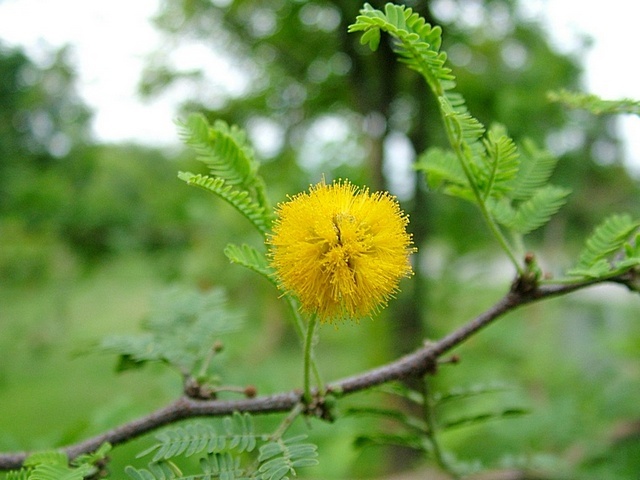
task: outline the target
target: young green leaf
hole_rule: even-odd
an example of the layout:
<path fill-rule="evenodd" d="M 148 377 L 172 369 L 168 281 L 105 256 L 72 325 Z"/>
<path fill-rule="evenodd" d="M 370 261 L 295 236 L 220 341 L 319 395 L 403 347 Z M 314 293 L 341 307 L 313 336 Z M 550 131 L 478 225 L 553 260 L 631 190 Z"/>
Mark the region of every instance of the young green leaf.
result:
<path fill-rule="evenodd" d="M 199 374 L 204 361 L 209 358 L 212 347 L 223 335 L 237 330 L 241 324 L 241 318 L 238 313 L 229 309 L 225 292 L 220 289 L 214 289 L 204 292 L 198 290 L 174 287 L 163 291 L 154 298 L 152 312 L 144 324 L 144 332 L 137 334 L 110 335 L 106 337 L 97 345 L 97 349 L 119 355 L 126 360 L 128 366 L 137 366 L 149 362 L 164 362 L 176 368 L 182 373 Z"/>
<path fill-rule="evenodd" d="M 515 214 L 511 221 L 507 226 L 515 232 L 524 235 L 529 233 L 546 224 L 550 219 L 566 202 L 566 198 L 570 194 L 570 190 L 564 188 L 551 185 L 540 188 L 527 200 L 521 203 L 516 207 Z"/>
<path fill-rule="evenodd" d="M 578 108 L 587 110 L 595 115 L 610 114 L 631 114 L 640 115 L 640 101 L 631 99 L 609 100 L 605 100 L 596 95 L 579 92 L 573 92 L 565 90 L 561 90 L 556 92 L 550 92 L 548 96 L 551 101 L 560 102 L 572 108 Z"/>
<path fill-rule="evenodd" d="M 522 416 L 530 413 L 530 411 L 526 409 L 516 408 L 509 408 L 495 412 L 489 412 L 465 416 L 444 422 L 440 427 L 441 430 L 448 430 L 461 427 L 476 425 L 481 423 L 485 423 L 489 421 Z"/>
<path fill-rule="evenodd" d="M 178 177 L 190 185 L 194 185 L 213 193 L 231 205 L 246 218 L 264 235 L 269 229 L 271 221 L 271 212 L 252 199 L 250 193 L 245 190 L 239 190 L 232 185 L 227 184 L 223 178 L 185 172 L 179 172 Z"/>
<path fill-rule="evenodd" d="M 616 253 L 625 250 L 625 244 L 634 234 L 640 227 L 640 222 L 634 220 L 628 215 L 612 215 L 596 228 L 592 234 L 587 240 L 584 248 L 579 257 L 579 261 L 575 268 L 567 272 L 571 275 L 597 278 L 606 275 L 612 270 L 613 266 L 609 260 L 609 257 Z"/>
<path fill-rule="evenodd" d="M 228 453 L 223 454 L 210 454 L 206 457 L 200 460 L 200 465 L 204 476 L 196 476 L 194 480 L 201 478 L 206 479 L 213 479 L 218 478 L 222 480 L 249 480 L 244 471 L 240 465 L 240 458 L 234 457 Z"/>
<path fill-rule="evenodd" d="M 477 183 L 485 200 L 491 197 L 501 197 L 508 193 L 512 188 L 511 181 L 515 178 L 518 173 L 520 164 L 519 155 L 515 143 L 507 134 L 503 126 L 495 125 L 488 132 L 486 137 L 483 141 L 486 153 L 482 157 L 482 162 L 477 174 Z"/>
<path fill-rule="evenodd" d="M 296 469 L 299 468 L 314 466 L 318 464 L 317 457 L 317 446 L 309 443 L 301 443 L 306 437 L 306 435 L 300 435 L 284 440 L 280 440 L 268 443 L 260 447 L 260 453 L 258 459 L 260 465 L 258 470 L 262 479 L 276 480 L 280 480 L 284 478 L 289 474 L 296 476 Z"/>
<path fill-rule="evenodd" d="M 248 413 L 241 414 L 236 412 L 232 417 L 226 417 L 223 421 L 223 433 L 207 422 L 200 421 L 189 424 L 183 427 L 177 427 L 165 429 L 156 435 L 157 443 L 138 454 L 138 458 L 154 453 L 153 462 L 170 459 L 180 456 L 188 457 L 204 452 L 208 454 L 225 452 L 233 450 L 238 453 L 250 452 L 255 449 L 257 436 L 254 432 L 252 419 Z"/>
<path fill-rule="evenodd" d="M 239 185 L 246 188 L 252 186 L 255 181 L 258 165 L 254 158 L 252 150 L 246 143 L 246 135 L 237 127 L 228 125 L 219 119 L 210 127 L 205 117 L 200 114 L 191 114 L 185 122 L 178 121 L 179 134 L 183 142 L 195 150 L 198 159 L 207 165 L 213 177 L 224 179 L 230 185 Z"/>
<path fill-rule="evenodd" d="M 517 201 L 527 200 L 533 196 L 536 191 L 546 185 L 557 164 L 558 159 L 548 151 L 539 149 L 533 141 L 526 139 L 523 143 L 520 151 L 521 155 L 521 159 L 520 168 L 516 177 L 510 197 Z"/>
<path fill-rule="evenodd" d="M 254 271 L 262 275 L 273 284 L 277 284 L 277 283 L 273 274 L 273 270 L 269 264 L 264 254 L 258 251 L 254 248 L 248 245 L 244 244 L 240 246 L 233 244 L 228 244 L 224 250 L 224 253 L 231 262 L 241 265 Z"/>
<path fill-rule="evenodd" d="M 441 188 L 444 192 L 453 196 L 458 196 L 473 201 L 473 194 L 466 176 L 455 154 L 451 151 L 444 150 L 437 147 L 432 147 L 423 153 L 418 159 L 414 167 L 418 171 L 424 172 L 426 181 L 429 187 L 436 190 Z"/>

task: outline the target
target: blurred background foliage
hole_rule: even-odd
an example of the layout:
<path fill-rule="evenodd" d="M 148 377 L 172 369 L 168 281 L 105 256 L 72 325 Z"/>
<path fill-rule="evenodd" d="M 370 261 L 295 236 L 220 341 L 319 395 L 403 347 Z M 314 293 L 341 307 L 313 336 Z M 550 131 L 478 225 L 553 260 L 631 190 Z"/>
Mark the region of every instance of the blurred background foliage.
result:
<path fill-rule="evenodd" d="M 152 311 L 153 295 L 174 284 L 203 291 L 222 285 L 245 315 L 245 328 L 227 340 L 225 381 L 257 384 L 263 394 L 299 385 L 301 351 L 271 285 L 238 268 L 229 268 L 221 249 L 230 241 L 258 244 L 259 236 L 226 205 L 178 181 L 177 170 L 202 171 L 190 152 L 137 145 L 99 144 L 90 137 L 91 113 L 74 91 L 74 71 L 65 49 L 51 53 L 48 64 L 34 63 L 23 51 L 0 46 L 0 399 L 0 450 L 45 448 L 79 440 L 158 407 L 180 393 L 180 376 L 155 368 L 115 375 L 113 357 L 77 354 L 105 334 L 137 331 L 139 321 Z M 428 146 L 445 144 L 435 107 L 420 78 L 397 61 L 387 42 L 374 54 L 345 32 L 362 5 L 354 1 L 165 0 L 156 20 L 168 46 L 152 56 L 140 84 L 142 96 L 161 95 L 173 90 L 189 93 L 182 114 L 198 110 L 244 127 L 254 143 L 274 204 L 320 180 L 342 177 L 396 194 L 409 214 L 416 246 L 416 277 L 403 283 L 401 295 L 376 321 L 324 329 L 318 355 L 328 381 L 381 363 L 418 346 L 425 337 L 438 338 L 489 306 L 508 287 L 511 273 L 493 247 L 475 211 L 456 200 L 429 192 L 410 164 Z M 516 311 L 460 348 L 461 365 L 444 367 L 432 384 L 436 391 L 499 382 L 510 387 L 490 398 L 451 406 L 442 417 L 513 403 L 532 412 L 524 417 L 451 430 L 443 437 L 444 445 L 472 469 L 480 463 L 492 469 L 526 469 L 542 478 L 628 479 L 640 472 L 640 333 L 638 301 L 615 288 L 601 288 Z M 470 110 L 484 123 L 501 122 L 518 142 L 528 137 L 562 157 L 553 183 L 573 189 L 570 202 L 548 226 L 530 239 L 543 267 L 556 275 L 571 263 L 583 238 L 607 213 L 624 210 L 638 217 L 638 182 L 624 169 L 615 118 L 596 118 L 546 102 L 548 90 L 581 87 L 580 51 L 558 53 L 540 25 L 523 15 L 518 3 L 505 0 L 414 2 L 404 2 L 444 29 L 444 45 Z M 329 426 L 313 422 L 312 438 L 320 444 L 321 466 L 305 474 L 317 478 L 371 478 L 402 468 L 422 468 L 422 461 L 397 448 L 353 446 L 357 435 L 394 426 L 368 419 L 346 417 Z M 223 57 L 238 79 L 232 87 L 205 63 L 211 53 Z M 113 470 L 127 463 L 140 441 L 114 451 Z M 181 70 L 180 54 L 200 51 L 203 64 Z M 354 404 L 370 401 L 365 393 L 347 401 Z"/>

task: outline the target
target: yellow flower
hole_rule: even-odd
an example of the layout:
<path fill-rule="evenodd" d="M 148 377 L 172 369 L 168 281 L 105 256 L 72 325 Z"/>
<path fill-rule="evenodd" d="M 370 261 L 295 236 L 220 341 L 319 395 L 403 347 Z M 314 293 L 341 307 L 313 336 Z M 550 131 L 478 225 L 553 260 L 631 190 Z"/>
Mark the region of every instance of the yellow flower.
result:
<path fill-rule="evenodd" d="M 370 316 L 384 306 L 397 290 L 400 279 L 412 275 L 409 257 L 414 251 L 410 234 L 405 231 L 409 219 L 401 210 L 395 198 L 386 192 L 370 193 L 368 189 L 360 189 L 345 180 L 328 185 L 322 182 L 310 188 L 309 193 L 300 193 L 277 207 L 273 233 L 267 241 L 271 246 L 271 263 L 277 273 L 281 289 L 296 296 L 300 301 L 302 310 L 308 313 L 316 313 L 321 321 L 349 318 L 356 319 Z"/>

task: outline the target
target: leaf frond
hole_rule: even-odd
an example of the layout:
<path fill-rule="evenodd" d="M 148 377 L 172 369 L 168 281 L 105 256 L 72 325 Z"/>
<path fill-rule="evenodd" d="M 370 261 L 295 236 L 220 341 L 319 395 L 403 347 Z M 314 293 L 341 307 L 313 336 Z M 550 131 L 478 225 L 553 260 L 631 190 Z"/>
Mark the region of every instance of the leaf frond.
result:
<path fill-rule="evenodd" d="M 445 430 L 449 430 L 457 428 L 476 425 L 490 421 L 523 416 L 528 414 L 531 412 L 527 409 L 515 408 L 508 408 L 500 411 L 483 413 L 465 416 L 444 422 L 440 425 L 440 429 Z"/>
<path fill-rule="evenodd" d="M 125 469 L 125 473 L 134 480 L 196 480 L 197 476 L 184 476 L 177 466 L 171 462 L 165 461 L 159 462 L 150 462 L 147 469 L 138 469 L 128 465 Z"/>
<path fill-rule="evenodd" d="M 640 115 L 640 101 L 626 98 L 617 100 L 607 100 L 603 99 L 597 95 L 579 92 L 574 92 L 566 90 L 561 90 L 548 93 L 548 97 L 550 101 L 561 103 L 571 108 L 582 109 L 586 110 L 596 115 L 611 114 L 629 114 Z"/>
<path fill-rule="evenodd" d="M 522 159 L 519 170 L 514 182 L 513 192 L 510 196 L 515 200 L 527 200 L 539 189 L 546 185 L 558 162 L 559 159 L 546 150 L 539 149 L 533 141 L 529 139 L 525 139 L 521 147 L 520 151 Z"/>
<path fill-rule="evenodd" d="M 173 287 L 157 294 L 153 301 L 153 310 L 143 325 L 144 331 L 138 334 L 107 336 L 97 345 L 97 349 L 105 352 L 118 354 L 121 358 L 120 370 L 143 365 L 148 362 L 165 362 L 177 368 L 180 372 L 194 374 L 200 370 L 202 361 L 208 357 L 213 344 L 223 335 L 237 330 L 242 322 L 239 314 L 229 309 L 225 292 L 219 288 L 203 292 L 193 289 Z"/>
<path fill-rule="evenodd" d="M 22 469 L 8 471 L 6 474 L 5 480 L 28 480 L 31 469 L 25 468 L 20 468 Z"/>
<path fill-rule="evenodd" d="M 640 227 L 640 222 L 632 219 L 629 215 L 613 215 L 604 220 L 605 221 L 595 228 L 594 232 L 586 239 L 585 246 L 580 255 L 576 267 L 568 272 L 570 275 L 591 277 L 596 278 L 606 275 L 612 270 L 613 266 L 608 258 L 614 254 L 623 250 L 625 244 Z"/>
<path fill-rule="evenodd" d="M 77 468 L 73 468 L 66 466 L 47 464 L 39 464 L 32 470 L 28 477 L 31 480 L 82 480 L 86 477 L 93 475 L 96 471 L 95 467 L 85 464 Z"/>
<path fill-rule="evenodd" d="M 540 188 L 527 200 L 521 203 L 516 207 L 515 212 L 509 223 L 505 224 L 514 232 L 525 235 L 539 228 L 547 223 L 556 212 L 566 203 L 566 199 L 570 193 L 568 189 L 551 185 Z"/>
<path fill-rule="evenodd" d="M 212 176 L 224 179 L 228 184 L 248 188 L 254 184 L 259 164 L 255 161 L 251 148 L 247 145 L 245 133 L 236 126 L 230 126 L 222 120 L 216 120 L 211 127 L 203 114 L 191 114 L 186 121 L 178 121 L 179 135 L 184 144 L 190 147 L 196 152 L 198 160 L 206 164 Z"/>
<path fill-rule="evenodd" d="M 251 478 L 246 475 L 244 469 L 241 468 L 240 463 L 240 458 L 234 457 L 228 453 L 222 454 L 208 454 L 206 458 L 201 459 L 200 464 L 202 470 L 205 475 L 204 478 L 209 478 L 213 479 L 217 478 L 227 480 L 248 480 Z"/>
<path fill-rule="evenodd" d="M 229 244 L 224 248 L 224 253 L 231 262 L 241 265 L 260 274 L 276 286 L 277 283 L 273 274 L 274 271 L 264 254 L 252 247 L 246 244 L 243 244 L 239 246 L 235 244 Z"/>
<path fill-rule="evenodd" d="M 520 165 L 519 154 L 516 146 L 512 139 L 506 134 L 506 131 L 503 126 L 495 125 L 488 132 L 486 137 L 483 141 L 485 148 L 485 155 L 482 156 L 482 162 L 477 174 L 477 183 L 485 199 L 492 197 L 502 197 L 512 189 L 512 181 L 518 173 Z"/>
<path fill-rule="evenodd" d="M 175 427 L 164 430 L 156 435 L 156 443 L 139 454 L 138 458 L 154 453 L 152 461 L 157 462 L 174 458 L 183 455 L 187 457 L 197 454 L 205 453 L 210 454 L 225 452 L 232 450 L 237 453 L 250 452 L 255 449 L 258 435 L 255 434 L 252 418 L 248 413 L 241 414 L 236 412 L 230 417 L 224 417 L 222 431 L 209 423 L 201 422 L 195 422 L 183 427 Z"/>
<path fill-rule="evenodd" d="M 240 190 L 227 183 L 224 178 L 198 174 L 194 174 L 190 172 L 179 172 L 178 177 L 187 183 L 201 188 L 213 193 L 231 205 L 254 225 L 263 235 L 267 233 L 270 227 L 270 212 L 267 212 L 263 206 L 253 200 L 249 192 L 245 190 Z"/>
<path fill-rule="evenodd" d="M 279 440 L 270 442 L 260 447 L 258 460 L 260 463 L 258 471 L 263 479 L 276 480 L 280 480 L 286 478 L 290 474 L 297 477 L 297 468 L 311 467 L 318 464 L 317 455 L 317 446 L 310 443 L 302 443 L 306 439 L 306 435 L 300 435 L 284 440 Z"/>
<path fill-rule="evenodd" d="M 423 19 L 419 14 L 404 6 L 387 3 L 383 12 L 374 8 L 368 2 L 361 10 L 354 24 L 349 26 L 349 32 L 364 32 L 360 40 L 362 44 L 368 44 L 372 50 L 376 50 L 380 40 L 380 31 L 385 31 L 395 39 L 394 49 L 402 62 L 422 75 L 437 96 L 442 96 L 446 90 L 452 89 L 455 85 L 455 78 L 451 73 L 451 69 L 446 66 L 446 54 L 440 51 L 442 29 L 438 26 L 432 26 Z"/>
<path fill-rule="evenodd" d="M 456 156 L 452 151 L 443 149 L 436 147 L 432 147 L 423 153 L 418 159 L 414 166 L 415 169 L 424 173 L 427 184 L 432 190 L 441 190 L 447 194 L 464 198 L 473 202 L 473 193 L 470 188 L 468 180 Z"/>

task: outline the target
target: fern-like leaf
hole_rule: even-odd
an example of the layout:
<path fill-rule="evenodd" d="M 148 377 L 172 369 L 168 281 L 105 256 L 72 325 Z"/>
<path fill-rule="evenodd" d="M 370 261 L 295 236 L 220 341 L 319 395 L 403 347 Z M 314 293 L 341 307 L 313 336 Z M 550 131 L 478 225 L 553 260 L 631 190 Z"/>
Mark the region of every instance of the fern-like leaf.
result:
<path fill-rule="evenodd" d="M 254 158 L 252 150 L 246 143 L 246 136 L 238 127 L 227 125 L 223 120 L 217 120 L 211 128 L 202 114 L 191 114 L 185 122 L 178 121 L 179 134 L 184 144 L 194 149 L 199 160 L 206 164 L 212 175 L 223 179 L 229 184 L 247 188 L 253 185 L 257 173 L 258 165 Z"/>
<path fill-rule="evenodd" d="M 184 476 L 177 466 L 171 462 L 165 461 L 148 463 L 148 469 L 137 469 L 131 466 L 127 466 L 125 469 L 125 473 L 134 480 L 195 480 L 198 478 L 203 478 L 202 475 L 198 476 Z"/>
<path fill-rule="evenodd" d="M 263 480 L 278 480 L 285 479 L 290 474 L 296 477 L 296 469 L 301 468 L 314 466 L 318 464 L 317 455 L 317 446 L 309 443 L 300 443 L 306 438 L 306 434 L 286 439 L 267 443 L 260 448 L 260 453 L 258 459 L 260 465 L 258 470 Z"/>
<path fill-rule="evenodd" d="M 357 436 L 354 441 L 354 446 L 357 448 L 361 448 L 381 446 L 399 446 L 405 448 L 411 449 L 425 453 L 429 453 L 429 446 L 427 442 L 425 442 L 421 434 L 395 434 L 376 432 Z"/>
<path fill-rule="evenodd" d="M 142 365 L 148 362 L 165 362 L 177 368 L 180 372 L 194 375 L 201 370 L 202 363 L 209 355 L 213 344 L 223 335 L 237 330 L 241 322 L 240 316 L 228 308 L 226 295 L 222 289 L 215 289 L 205 292 L 177 287 L 168 289 L 157 295 L 153 302 L 154 308 L 149 317 L 143 326 L 145 331 L 139 334 L 127 335 L 113 335 L 105 337 L 97 346 L 99 350 L 119 354 L 121 359 L 120 370 Z"/>
<path fill-rule="evenodd" d="M 235 412 L 232 417 L 226 417 L 223 421 L 223 433 L 209 423 L 201 422 L 192 423 L 184 427 L 177 427 L 164 430 L 156 435 L 157 443 L 139 454 L 138 458 L 153 453 L 153 463 L 183 455 L 187 457 L 204 452 L 208 454 L 224 452 L 231 450 L 240 453 L 245 451 L 250 452 L 256 448 L 256 437 L 251 416 L 246 413 L 242 414 Z"/>
<path fill-rule="evenodd" d="M 69 461 L 66 453 L 56 450 L 47 450 L 45 451 L 35 452 L 28 456 L 23 463 L 23 466 L 27 467 L 31 467 L 44 464 L 59 466 L 67 466 Z"/>
<path fill-rule="evenodd" d="M 413 12 L 411 8 L 387 3 L 384 12 L 373 8 L 370 4 L 365 4 L 357 18 L 355 23 L 349 26 L 349 32 L 363 32 L 361 39 L 361 44 L 368 44 L 372 50 L 376 50 L 380 40 L 380 30 L 384 31 L 393 36 L 396 41 L 394 49 L 402 61 L 425 77 L 429 85 L 437 96 L 442 96 L 445 91 L 455 87 L 454 78 L 449 68 L 445 66 L 446 54 L 439 51 L 441 44 L 441 28 L 437 26 L 432 27 L 418 14 Z"/>
<path fill-rule="evenodd" d="M 262 275 L 273 284 L 277 284 L 277 283 L 273 274 L 274 271 L 268 262 L 264 254 L 249 245 L 244 244 L 240 246 L 233 244 L 228 244 L 224 250 L 224 253 L 231 262 L 241 265 Z"/>
<path fill-rule="evenodd" d="M 479 162 L 485 152 L 481 141 L 480 141 L 485 132 L 485 127 L 476 119 L 469 112 L 462 96 L 453 92 L 447 92 L 447 94 L 438 98 L 445 123 L 447 123 L 453 133 L 454 137 L 450 139 L 454 147 L 462 149 L 468 163 Z M 480 168 L 479 164 L 476 168 Z"/>
<path fill-rule="evenodd" d="M 232 456 L 228 453 L 224 454 L 210 454 L 205 458 L 201 459 L 200 465 L 205 476 L 203 478 L 212 479 L 218 478 L 222 480 L 249 480 L 244 471 L 240 466 L 240 459 Z"/>
<path fill-rule="evenodd" d="M 474 200 L 473 193 L 470 188 L 468 180 L 455 154 L 451 151 L 447 151 L 437 147 L 430 148 L 419 157 L 414 167 L 418 171 L 424 172 L 426 181 L 430 188 L 436 190 L 440 189 L 445 193 L 454 196 L 460 197 L 470 201 Z"/>
<path fill-rule="evenodd" d="M 524 235 L 533 231 L 546 224 L 550 219 L 566 202 L 566 198 L 570 194 L 570 190 L 552 185 L 548 185 L 537 190 L 532 197 L 518 205 L 515 211 L 515 214 L 511 220 L 506 226 L 515 232 Z"/>
<path fill-rule="evenodd" d="M 612 215 L 596 228 L 592 234 L 587 240 L 584 248 L 579 257 L 579 261 L 575 268 L 568 272 L 570 275 L 591 277 L 596 278 L 606 275 L 613 269 L 613 264 L 607 259 L 612 255 L 623 250 L 625 244 L 630 238 L 640 227 L 640 222 L 634 220 L 628 215 Z"/>
<path fill-rule="evenodd" d="M 20 468 L 22 469 L 9 471 L 6 474 L 5 480 L 27 480 L 29 479 L 29 475 L 31 470 L 26 468 Z"/>
<path fill-rule="evenodd" d="M 81 480 L 96 473 L 96 468 L 86 464 L 77 468 L 73 468 L 66 466 L 46 464 L 39 464 L 29 474 L 29 480 Z"/>
<path fill-rule="evenodd" d="M 188 184 L 202 188 L 216 195 L 228 203 L 251 222 L 260 232 L 264 234 L 269 230 L 270 224 L 270 212 L 265 211 L 265 208 L 252 199 L 250 193 L 245 190 L 239 190 L 233 185 L 228 184 L 224 178 L 190 173 L 192 172 L 179 172 L 178 177 L 183 180 Z"/>
<path fill-rule="evenodd" d="M 549 93 L 548 97 L 551 101 L 563 103 L 569 107 L 584 109 L 596 115 L 609 114 L 629 114 L 640 115 L 640 101 L 631 99 L 609 100 L 605 100 L 596 95 L 578 92 L 573 92 L 565 90 Z"/>
<path fill-rule="evenodd" d="M 446 430 L 485 423 L 489 421 L 510 418 L 517 417 L 529 414 L 531 412 L 527 409 L 515 408 L 506 408 L 506 409 L 493 412 L 489 412 L 465 416 L 443 422 L 440 426 L 440 430 Z"/>
<path fill-rule="evenodd" d="M 557 164 L 558 159 L 548 151 L 539 149 L 533 141 L 526 139 L 522 144 L 520 152 L 522 158 L 517 176 L 514 182 L 513 190 L 510 197 L 518 201 L 526 200 L 532 197 L 536 191 L 546 185 Z"/>
<path fill-rule="evenodd" d="M 489 130 L 487 136 L 483 141 L 486 153 L 482 158 L 481 166 L 478 170 L 476 178 L 480 190 L 485 200 L 491 197 L 499 197 L 503 196 L 512 189 L 512 181 L 518 173 L 520 164 L 519 155 L 515 144 L 511 138 L 506 134 L 506 130 L 501 126 L 496 125 Z"/>

